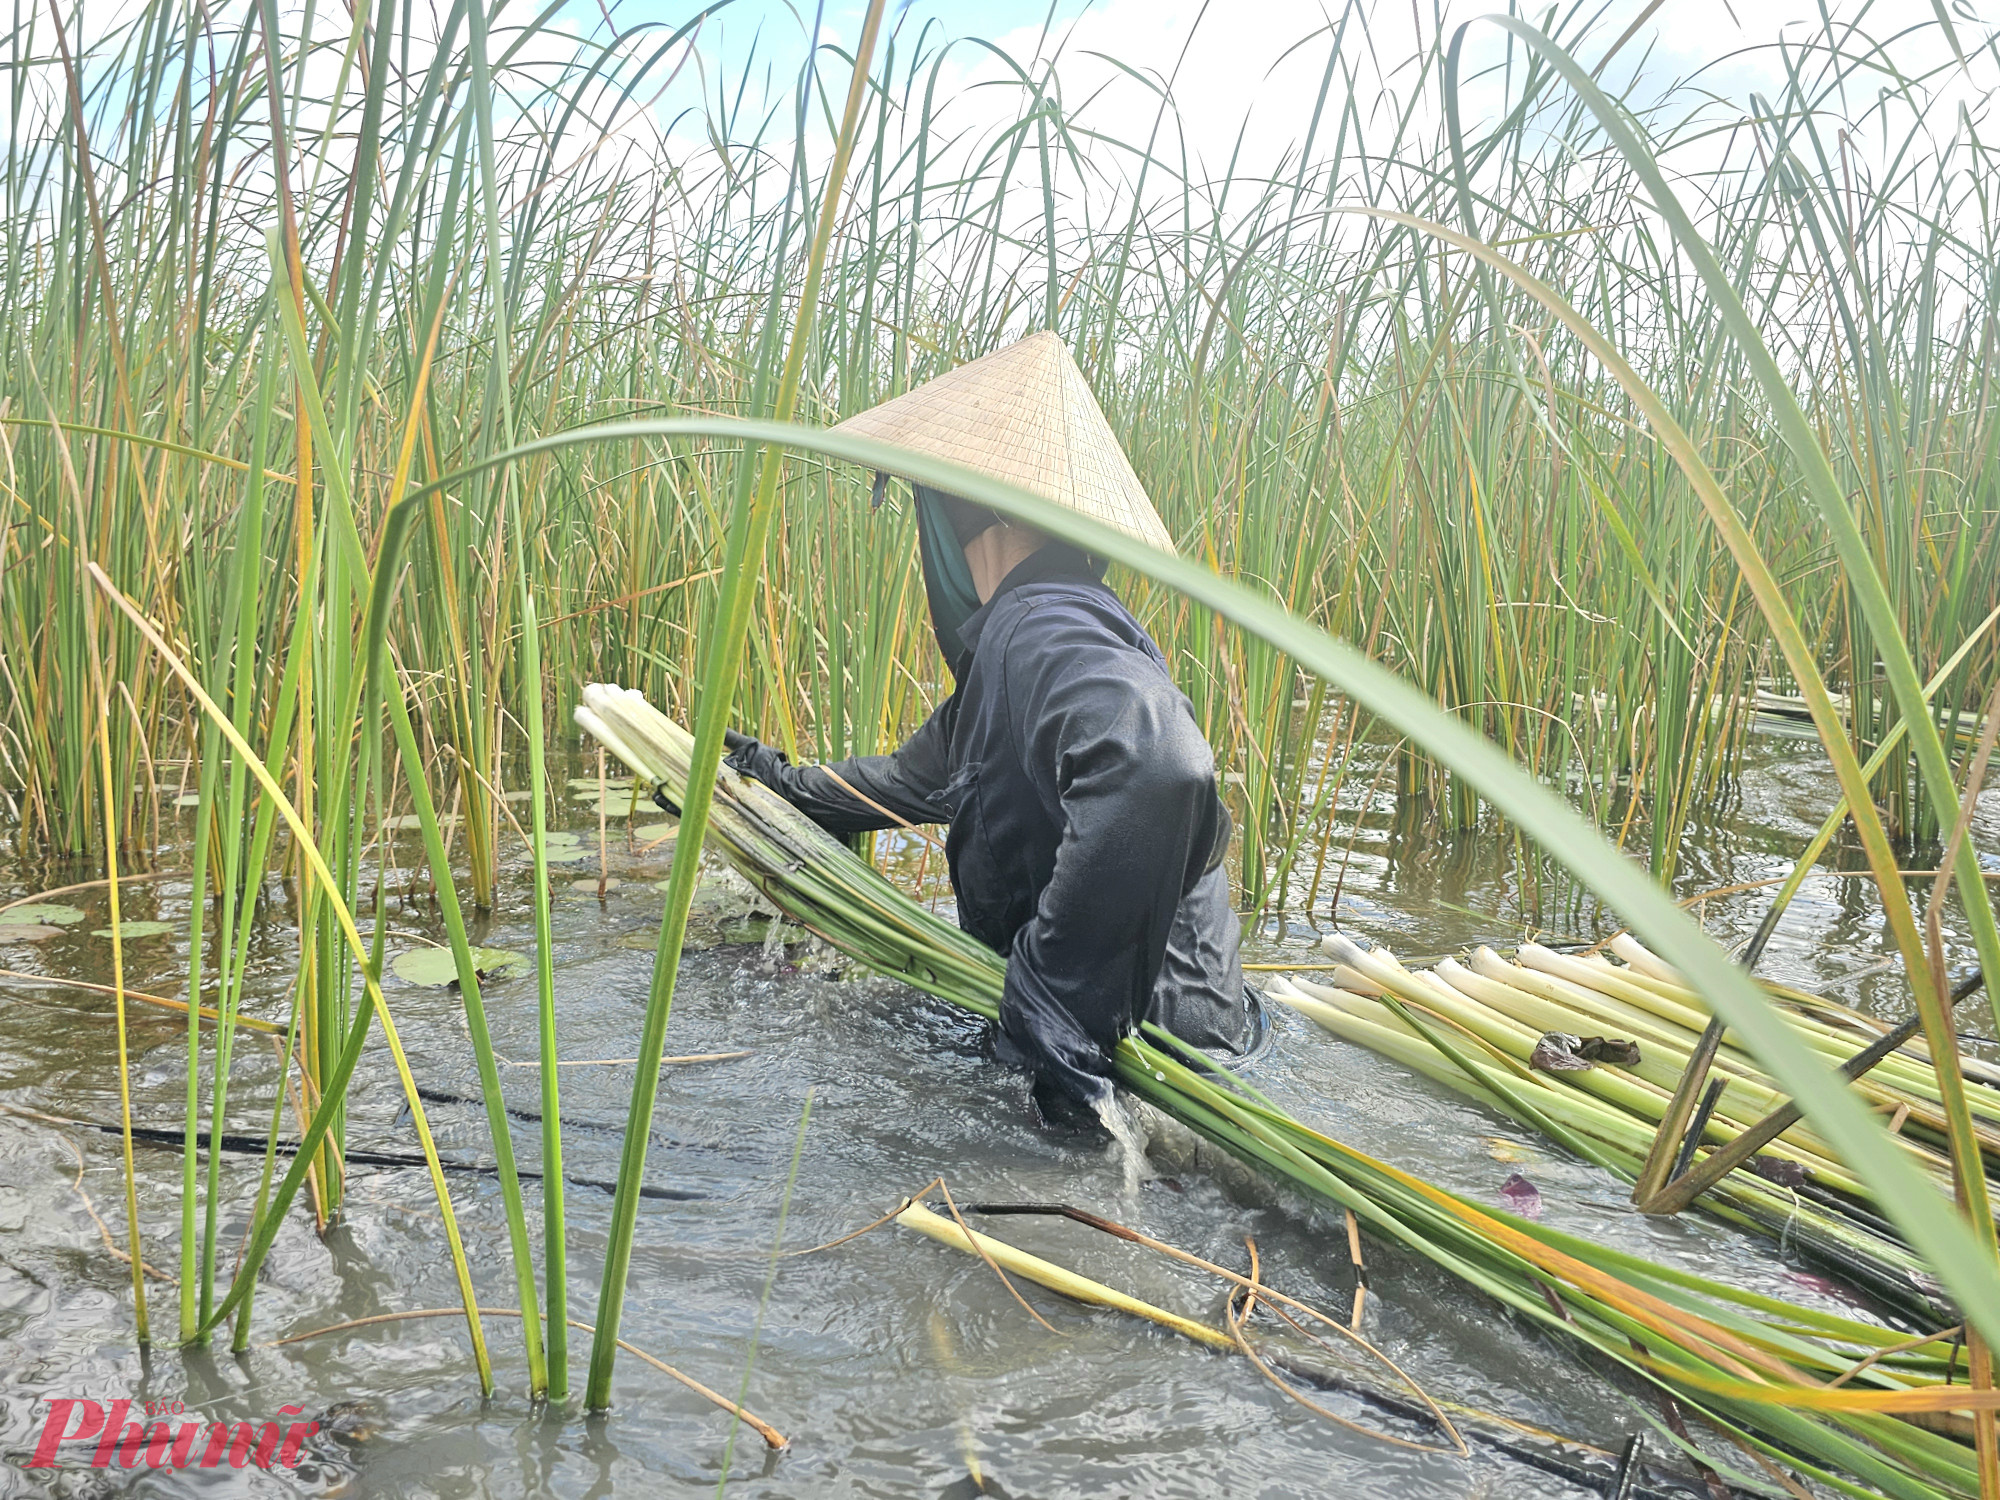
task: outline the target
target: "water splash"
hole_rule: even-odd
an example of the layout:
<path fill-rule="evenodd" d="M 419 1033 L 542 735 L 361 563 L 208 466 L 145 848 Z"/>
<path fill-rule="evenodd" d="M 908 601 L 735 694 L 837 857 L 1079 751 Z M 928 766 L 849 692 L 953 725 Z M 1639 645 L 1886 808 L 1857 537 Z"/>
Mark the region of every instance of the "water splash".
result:
<path fill-rule="evenodd" d="M 788 928 L 782 916 L 772 918 L 763 938 L 760 958 L 766 968 L 774 970 L 785 962 L 787 955 L 787 944 L 793 940 L 794 929 Z"/>
<path fill-rule="evenodd" d="M 1142 1183 L 1158 1175 L 1147 1154 L 1145 1136 L 1125 1104 L 1115 1092 L 1108 1090 L 1093 1105 L 1100 1121 L 1113 1138 L 1113 1149 L 1123 1166 L 1125 1178 L 1124 1191 L 1127 1197 L 1136 1196 Z"/>

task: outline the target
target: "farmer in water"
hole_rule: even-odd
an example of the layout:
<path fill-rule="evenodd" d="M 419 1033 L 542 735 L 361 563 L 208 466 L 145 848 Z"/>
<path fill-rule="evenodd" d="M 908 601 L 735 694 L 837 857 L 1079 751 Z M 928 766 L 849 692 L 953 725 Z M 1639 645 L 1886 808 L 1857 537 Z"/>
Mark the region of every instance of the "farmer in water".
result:
<path fill-rule="evenodd" d="M 922 564 L 933 626 L 957 688 L 898 751 L 822 766 L 791 766 L 783 754 L 731 730 L 729 764 L 778 792 L 830 832 L 845 834 L 908 824 L 949 823 L 946 850 L 960 927 L 1008 958 L 997 1045 L 1002 1060 L 1033 1072 L 1039 1088 L 1092 1107 L 1109 1096 L 1110 1052 L 1144 1019 L 1221 1058 L 1247 1055 L 1269 1032 L 1257 997 L 1245 988 L 1224 860 L 1233 825 L 1217 789 L 1214 758 L 1159 649 L 1102 580 L 1103 562 L 951 495 L 915 489 Z M 1040 332 L 849 420 L 835 430 L 875 438 L 977 468 L 1170 551 L 1171 540 L 1063 343 Z"/>

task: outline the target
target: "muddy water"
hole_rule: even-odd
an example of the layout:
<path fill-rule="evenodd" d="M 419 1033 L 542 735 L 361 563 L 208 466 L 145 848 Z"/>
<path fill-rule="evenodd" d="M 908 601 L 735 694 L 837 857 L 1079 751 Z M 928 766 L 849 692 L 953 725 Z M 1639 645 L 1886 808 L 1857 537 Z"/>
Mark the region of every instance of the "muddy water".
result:
<path fill-rule="evenodd" d="M 347 1211 L 324 1237 L 295 1213 L 257 1293 L 254 1348 L 244 1357 L 134 1352 L 127 1273 L 107 1251 L 91 1207 L 123 1242 L 123 1199 L 116 1138 L 18 1113 L 107 1122 L 119 1114 L 108 1002 L 77 990 L 0 978 L 0 1361 L 0 1493 L 714 1494 L 723 1470 L 728 1418 L 635 1358 L 620 1361 L 615 1410 L 602 1420 L 530 1407 L 516 1322 L 489 1319 L 499 1392 L 479 1398 L 462 1321 L 387 1321 L 276 1347 L 271 1341 L 359 1318 L 450 1306 L 457 1300 L 430 1185 L 419 1169 L 355 1166 Z M 743 1383 L 804 1101 L 813 1101 L 783 1243 L 798 1249 L 853 1231 L 940 1173 L 963 1201 L 1072 1202 L 1234 1266 L 1253 1236 L 1272 1283 L 1345 1315 L 1353 1284 L 1343 1227 L 1333 1217 L 1171 1149 L 1139 1170 L 1106 1134 L 1041 1124 L 1021 1084 L 987 1061 L 981 1025 L 953 1008 L 777 942 L 728 941 L 687 958 L 668 1040 L 671 1054 L 747 1051 L 737 1060 L 671 1066 L 660 1096 L 643 1210 L 623 1331 L 638 1346 L 732 1396 Z M 892 1225 L 837 1250 L 779 1263 L 748 1382 L 748 1406 L 792 1438 L 782 1454 L 739 1432 L 725 1490 L 736 1495 L 891 1497 L 967 1494 L 974 1467 L 997 1494 L 1055 1496 L 1560 1496 L 1592 1493 L 1488 1450 L 1466 1460 L 1421 1450 L 1428 1435 L 1343 1394 L 1319 1398 L 1337 1413 L 1420 1445 L 1400 1447 L 1314 1417 L 1245 1366 L 1152 1328 L 1030 1294 L 1057 1332 L 1036 1327 L 983 1266 Z M 1790 1297 L 1846 1305 L 1839 1290 L 1762 1242 L 1698 1219 L 1658 1225 L 1632 1215 L 1616 1182 L 1563 1158 L 1490 1113 L 1280 1014 L 1278 1045 L 1256 1080 L 1295 1112 L 1402 1165 L 1492 1202 L 1512 1172 L 1539 1185 L 1548 1222 Z M 1434 1394 L 1615 1449 L 1644 1419 L 1636 1393 L 1427 1265 L 1372 1244 L 1368 1334 Z M 613 1179 L 658 916 L 665 851 L 637 852 L 613 825 L 614 891 L 572 890 L 596 858 L 559 867 L 556 919 L 566 1173 L 586 1182 Z M 1522 879 L 1503 844 L 1415 836 L 1383 806 L 1342 811 L 1341 924 L 1413 956 L 1525 935 L 1593 937 L 1609 929 L 1591 905 Z M 321 1424 L 294 1472 L 173 1475 L 88 1467 L 90 1443 L 67 1450 L 67 1469 L 26 1472 L 50 1400 L 168 1402 L 208 1421 L 270 1421 L 286 1406 Z M 1758 743 L 1741 796 L 1697 838 L 1679 884 L 1692 891 L 1782 873 L 1833 795 L 1809 747 L 1771 738 Z M 1815 877 L 1772 947 L 1765 972 L 1885 1014 L 1901 1013 L 1879 922 L 1859 883 Z M 1198 1275 L 1067 1223 L 1011 1218 L 1002 1237 L 1183 1313 L 1219 1320 L 1219 1290 Z M 453 992 L 391 979 L 385 989 L 424 1084 L 439 1095 L 476 1095 L 469 1045 Z M 539 1158 L 533 980 L 501 976 L 487 992 L 523 1166 Z M 184 994 L 188 888 L 172 876 L 127 890 L 125 916 L 172 928 L 128 944 L 128 984 L 151 993 Z M 102 894 L 83 894 L 84 919 L 34 943 L 0 943 L 0 968 L 102 982 L 110 966 Z M 500 1198 L 490 1178 L 463 1172 L 451 1180 L 482 1303 L 515 1306 Z M 132 1025 L 134 1117 L 172 1126 L 184 1087 L 180 1023 L 141 1015 Z M 365 1059 L 350 1109 L 353 1148 L 408 1153 L 415 1142 L 385 1054 Z M 178 1154 L 141 1149 L 139 1207 L 150 1262 L 176 1269 Z M 573 1315 L 589 1320 L 610 1198 L 581 1180 L 569 1190 Z M 230 1129 L 262 1136 L 278 1071 L 269 1045 L 240 1040 Z M 274 886 L 253 1010 L 281 1018 L 288 1000 L 290 912 Z M 431 1104 L 446 1156 L 468 1165 L 492 1159 L 481 1111 L 467 1103 Z M 517 858 L 482 944 L 526 950 L 525 874 Z M 226 1158 L 225 1253 L 232 1255 L 257 1184 L 255 1157 Z M 438 937 L 432 908 L 417 899 L 391 907 L 392 951 Z M 1312 933 L 1295 921 L 1252 936 L 1252 959 L 1301 957 Z M 1764 896 L 1713 901 L 1706 918 L 1728 940 L 1748 934 Z M 8 899 L 86 875 L 23 862 L 0 888 Z M 1975 842 L 2000 867 L 2000 801 L 1988 797 Z M 173 1327 L 175 1288 L 150 1285 L 156 1327 Z M 723 909 L 711 937 L 758 938 Z M 594 835 L 594 815 L 570 802 L 567 822 Z"/>

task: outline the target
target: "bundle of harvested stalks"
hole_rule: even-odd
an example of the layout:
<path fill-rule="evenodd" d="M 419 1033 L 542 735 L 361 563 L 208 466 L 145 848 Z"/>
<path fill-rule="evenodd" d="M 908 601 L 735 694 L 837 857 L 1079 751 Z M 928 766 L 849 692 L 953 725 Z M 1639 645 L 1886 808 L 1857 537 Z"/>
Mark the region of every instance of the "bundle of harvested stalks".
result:
<path fill-rule="evenodd" d="M 1366 950 L 1339 934 L 1321 944 L 1339 963 L 1330 986 L 1298 978 L 1272 985 L 1273 995 L 1334 1033 L 1497 1106 L 1599 1165 L 1637 1180 L 1676 1086 L 1709 1020 L 1708 1009 L 1672 968 L 1627 935 L 1611 944 L 1622 964 L 1523 944 L 1512 963 L 1483 946 L 1465 964 L 1449 958 L 1422 972 L 1407 968 L 1385 949 Z M 1802 1122 L 1781 1133 L 1739 1171 L 1723 1176 L 1701 1201 L 1715 1213 L 1788 1241 L 1922 1323 L 1953 1319 L 1934 1280 L 1822 1138 Z M 1851 1084 L 1904 1135 L 1910 1156 L 1949 1194 L 1952 1182 L 1935 1074 L 1920 1041 L 1910 1039 Z M 1699 1144 L 1723 1147 L 1788 1101 L 1748 1054 L 1725 1044 L 1714 1059 L 1710 1096 L 1681 1157 L 1690 1163 Z M 1793 989 L 1765 986 L 1802 1039 L 1831 1062 L 1844 1063 L 1882 1032 L 1856 1013 Z M 1631 1054 L 1551 1067 L 1551 1039 L 1607 1032 L 1631 1043 Z M 1978 1086 L 1968 1091 L 1990 1177 L 2000 1174 L 2000 1090 Z M 1969 1057 L 1963 1064 L 1969 1080 L 1991 1080 L 1993 1072 Z"/>
<path fill-rule="evenodd" d="M 1576 1338 L 1604 1359 L 1662 1387 L 1746 1451 L 1767 1454 L 1841 1494 L 1930 1500 L 1979 1493 L 1974 1456 L 1956 1432 L 1958 1412 L 2000 1406 L 2000 1395 L 1948 1384 L 1958 1351 L 1949 1333 L 1914 1340 L 1882 1326 L 1748 1292 L 1598 1245 L 1453 1194 L 1343 1144 L 1293 1117 L 1239 1079 L 1222 1077 L 1166 1034 L 1150 1027 L 1120 1044 L 1113 1063 L 1122 1087 L 1289 1186 L 1351 1210 L 1365 1226 L 1487 1293 L 1522 1318 Z M 1004 960 L 912 902 L 873 869 L 775 795 L 724 767 L 718 774 L 708 834 L 724 857 L 792 919 L 868 966 L 989 1018 L 997 1016 Z M 684 795 L 692 738 L 630 690 L 592 684 L 576 714 L 577 723 L 676 803 Z M 1777 1494 L 1768 1476 L 1705 1455 L 1744 1491 Z"/>

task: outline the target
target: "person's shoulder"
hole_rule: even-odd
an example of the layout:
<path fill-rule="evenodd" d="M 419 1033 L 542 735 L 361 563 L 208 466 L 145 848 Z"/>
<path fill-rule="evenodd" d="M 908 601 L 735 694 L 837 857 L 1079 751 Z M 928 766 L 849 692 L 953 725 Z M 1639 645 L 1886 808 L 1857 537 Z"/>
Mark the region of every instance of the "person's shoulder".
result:
<path fill-rule="evenodd" d="M 988 628 L 988 638 L 1001 642 L 1001 650 L 1011 664 L 1030 660 L 1043 667 L 1058 670 L 1087 656 L 1138 656 L 1158 665 L 1165 659 L 1144 629 L 1109 589 L 1100 583 L 1063 579 L 1036 582 L 1009 592 Z"/>
<path fill-rule="evenodd" d="M 996 603 L 992 625 L 1004 627 L 1011 638 L 1080 629 L 1102 631 L 1108 636 L 1122 635 L 1126 613 L 1114 595 L 1100 584 L 1070 579 L 1056 579 L 1033 582 L 1012 589 Z"/>

